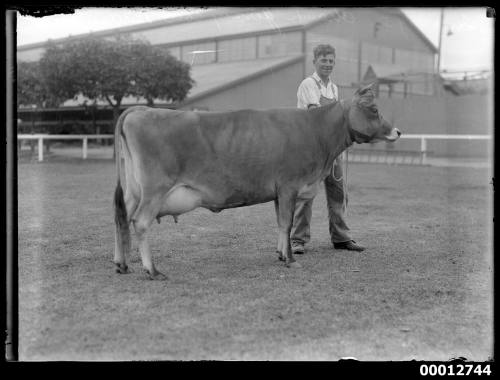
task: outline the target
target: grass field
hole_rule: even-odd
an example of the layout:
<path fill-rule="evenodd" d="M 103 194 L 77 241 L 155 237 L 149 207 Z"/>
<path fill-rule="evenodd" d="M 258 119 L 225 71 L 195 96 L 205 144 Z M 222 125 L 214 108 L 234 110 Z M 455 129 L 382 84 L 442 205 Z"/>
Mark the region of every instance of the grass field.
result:
<path fill-rule="evenodd" d="M 152 229 L 151 242 L 158 269 L 170 278 L 164 282 L 148 281 L 142 271 L 138 252 L 128 260 L 134 274 L 115 275 L 113 263 L 114 232 L 112 198 L 116 179 L 112 160 L 72 159 L 37 163 L 21 161 L 18 166 L 19 293 L 19 357 L 23 360 L 336 360 L 348 356 L 363 360 L 447 360 L 460 356 L 481 362 L 493 356 L 492 188 L 489 169 L 350 164 L 348 219 L 354 238 L 368 249 L 361 253 L 333 250 L 329 240 L 324 192 L 316 198 L 313 211 L 312 240 L 305 255 L 298 258 L 302 269 L 286 269 L 275 253 L 277 234 L 273 203 L 223 211 L 217 215 L 201 208 L 180 217 L 178 225 L 166 217 Z"/>

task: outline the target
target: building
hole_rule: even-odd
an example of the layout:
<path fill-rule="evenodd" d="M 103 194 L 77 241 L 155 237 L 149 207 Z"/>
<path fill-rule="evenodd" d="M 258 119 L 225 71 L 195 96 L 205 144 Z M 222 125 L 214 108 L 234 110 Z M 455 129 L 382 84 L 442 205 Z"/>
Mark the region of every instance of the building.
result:
<path fill-rule="evenodd" d="M 336 48 L 337 55 L 334 79 L 344 96 L 349 96 L 358 85 L 367 79 L 367 73 L 375 76 L 371 80 L 378 84 L 379 97 L 434 96 L 439 88 L 434 84 L 437 49 L 401 11 L 395 8 L 218 8 L 198 14 L 98 32 L 92 34 L 108 38 L 126 34 L 134 38 L 142 38 L 168 50 L 176 57 L 191 64 L 191 74 L 196 83 L 186 99 L 179 107 L 189 109 L 223 110 L 245 108 L 291 107 L 296 106 L 296 89 L 301 80 L 313 72 L 312 55 L 313 47 L 321 43 L 329 43 Z M 46 43 L 37 43 L 18 47 L 17 60 L 37 60 L 43 52 Z M 137 99 L 131 98 L 124 101 L 124 106 L 138 103 Z M 54 42 L 62 42 L 83 37 L 74 36 Z M 77 106 L 78 102 L 66 102 L 66 106 Z"/>
<path fill-rule="evenodd" d="M 379 108 L 386 119 L 408 134 L 491 134 L 492 118 L 491 95 L 461 97 L 436 73 L 437 49 L 405 15 L 399 8 L 284 8 L 218 8 L 188 16 L 96 32 L 91 35 L 113 38 L 120 35 L 146 39 L 155 45 L 169 50 L 171 54 L 191 65 L 191 74 L 196 83 L 182 104 L 166 104 L 159 100 L 155 101 L 155 106 L 217 111 L 252 108 L 296 107 L 296 94 L 299 83 L 313 72 L 312 51 L 317 44 L 328 43 L 336 47 L 336 65 L 333 79 L 339 86 L 341 97 L 350 97 L 359 85 L 368 82 L 376 82 Z M 82 106 L 84 99 L 66 102 L 65 107 L 49 110 L 19 109 L 23 131 L 51 132 L 73 126 L 70 133 L 89 130 L 112 134 L 113 128 L 106 103 L 100 103 L 101 112 L 90 111 Z M 462 156 L 490 155 L 491 148 L 486 141 L 431 141 L 427 148 L 435 155 Z M 17 47 L 18 60 L 39 60 L 47 42 Z M 419 140 L 398 141 L 398 150 L 419 150 Z M 122 107 L 144 102 L 135 98 L 123 99 Z M 84 37 L 80 35 L 54 41 L 63 42 Z M 364 146 L 358 149 L 372 149 Z"/>

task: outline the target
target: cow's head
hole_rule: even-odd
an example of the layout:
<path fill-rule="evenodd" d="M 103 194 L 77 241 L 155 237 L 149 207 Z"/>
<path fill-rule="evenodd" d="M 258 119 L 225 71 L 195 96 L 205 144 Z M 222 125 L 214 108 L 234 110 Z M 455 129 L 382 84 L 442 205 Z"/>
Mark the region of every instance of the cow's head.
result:
<path fill-rule="evenodd" d="M 374 102 L 375 95 L 372 89 L 373 83 L 357 90 L 353 97 L 348 116 L 349 117 L 350 131 L 354 141 L 358 143 L 363 143 L 381 141 L 396 141 L 402 133 L 399 130 L 390 125 L 382 116 L 379 112 L 377 106 Z"/>

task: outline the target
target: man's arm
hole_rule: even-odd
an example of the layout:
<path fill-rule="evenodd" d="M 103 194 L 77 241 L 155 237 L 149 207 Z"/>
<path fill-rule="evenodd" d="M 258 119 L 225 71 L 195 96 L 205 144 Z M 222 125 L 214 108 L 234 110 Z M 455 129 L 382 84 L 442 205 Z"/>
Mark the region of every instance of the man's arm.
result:
<path fill-rule="evenodd" d="M 319 107 L 319 98 L 318 94 L 317 87 L 312 78 L 306 78 L 299 86 L 297 94 L 298 104 L 297 103 L 298 108 L 306 109 L 315 107 Z"/>

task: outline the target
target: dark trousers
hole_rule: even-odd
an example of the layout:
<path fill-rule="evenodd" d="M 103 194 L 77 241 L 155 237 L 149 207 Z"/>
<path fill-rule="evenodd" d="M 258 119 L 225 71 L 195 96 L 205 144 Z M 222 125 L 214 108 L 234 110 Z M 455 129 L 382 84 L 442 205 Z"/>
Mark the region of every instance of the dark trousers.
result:
<path fill-rule="evenodd" d="M 333 166 L 332 173 L 325 178 L 324 185 L 328 209 L 329 229 L 332 243 L 338 243 L 352 240 L 345 219 L 345 213 L 348 200 L 347 189 L 344 179 L 344 163 L 341 155 L 336 160 Z M 311 236 L 310 229 L 310 225 L 312 214 L 312 209 L 313 199 L 304 199 L 298 198 L 296 204 L 293 223 L 290 238 L 292 246 L 297 243 L 302 245 L 309 242 Z"/>

